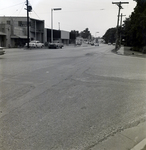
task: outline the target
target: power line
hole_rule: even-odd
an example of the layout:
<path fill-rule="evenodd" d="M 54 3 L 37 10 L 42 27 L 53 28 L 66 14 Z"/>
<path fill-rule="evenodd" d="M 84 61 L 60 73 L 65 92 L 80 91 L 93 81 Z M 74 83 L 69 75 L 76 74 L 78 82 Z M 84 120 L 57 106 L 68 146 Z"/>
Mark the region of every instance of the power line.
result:
<path fill-rule="evenodd" d="M 20 10 L 18 14 L 18 16 L 21 12 L 25 4 L 25 3 L 24 1 L 23 5 Z"/>
<path fill-rule="evenodd" d="M 9 8 L 17 6 L 23 4 L 24 2 L 23 3 L 19 3 L 11 6 L 0 9 L 1 10 L 9 9 Z"/>
<path fill-rule="evenodd" d="M 32 9 L 36 16 L 40 19 L 40 18 L 34 10 L 35 9 Z"/>

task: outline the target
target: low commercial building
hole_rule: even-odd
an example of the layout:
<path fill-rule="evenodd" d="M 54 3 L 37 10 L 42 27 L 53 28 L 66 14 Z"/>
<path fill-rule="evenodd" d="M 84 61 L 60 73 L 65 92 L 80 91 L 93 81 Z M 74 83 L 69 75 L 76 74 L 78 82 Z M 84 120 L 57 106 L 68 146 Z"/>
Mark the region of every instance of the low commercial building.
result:
<path fill-rule="evenodd" d="M 53 41 L 58 41 L 64 44 L 68 45 L 69 43 L 70 36 L 70 32 L 61 30 L 54 30 L 53 28 Z M 47 29 L 46 27 L 45 32 L 45 42 L 49 43 L 50 41 L 51 43 L 51 29 Z"/>
<path fill-rule="evenodd" d="M 14 47 L 24 47 L 24 46 L 27 42 L 27 17 L 13 17 L 4 16 L 0 17 L 0 46 L 9 48 Z M 29 35 L 30 41 L 35 40 L 37 40 L 43 43 L 46 43 L 51 42 L 51 29 L 45 29 L 44 22 L 44 20 L 39 20 L 31 18 L 29 18 L 29 25 L 30 23 L 29 30 Z M 53 41 L 58 40 L 64 44 L 69 44 L 70 34 L 71 33 L 67 31 L 57 30 L 53 30 Z"/>
<path fill-rule="evenodd" d="M 5 47 L 23 47 L 27 41 L 27 17 L 10 17 L 2 16 L 4 17 L 0 17 L 0 46 Z M 29 20 L 30 25 L 29 29 L 30 33 L 30 40 L 39 40 L 39 41 L 44 43 L 44 20 L 39 20 L 31 18 Z"/>

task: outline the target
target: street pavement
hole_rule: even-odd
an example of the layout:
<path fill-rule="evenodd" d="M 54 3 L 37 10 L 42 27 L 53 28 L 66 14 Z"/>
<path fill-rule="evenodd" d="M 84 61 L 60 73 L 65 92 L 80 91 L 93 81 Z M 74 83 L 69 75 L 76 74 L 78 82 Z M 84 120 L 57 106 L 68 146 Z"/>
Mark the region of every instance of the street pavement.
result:
<path fill-rule="evenodd" d="M 115 134 L 114 134 L 106 139 L 97 144 L 92 145 L 90 148 L 90 150 L 146 150 L 146 122 L 142 122 L 144 123 L 138 123 L 133 127 L 122 130 Z M 142 57 L 146 57 L 146 54 L 143 54 L 139 52 L 131 51 L 130 48 L 126 47 L 126 48 L 122 46 L 116 53 L 119 55 L 128 56 Z"/>
<path fill-rule="evenodd" d="M 0 128 L 0 149 L 5 150 L 14 150 L 18 149 L 23 150 L 95 150 L 107 150 L 112 149 L 125 150 L 134 148 L 138 143 L 141 147 L 145 141 L 146 101 L 146 97 L 145 93 L 146 85 L 145 58 L 121 55 L 110 52 L 115 47 L 102 44 L 98 47 L 84 45 L 80 47 L 71 46 L 60 49 L 33 49 L 29 50 L 23 49 L 6 49 L 6 55 L 0 57 Z"/>

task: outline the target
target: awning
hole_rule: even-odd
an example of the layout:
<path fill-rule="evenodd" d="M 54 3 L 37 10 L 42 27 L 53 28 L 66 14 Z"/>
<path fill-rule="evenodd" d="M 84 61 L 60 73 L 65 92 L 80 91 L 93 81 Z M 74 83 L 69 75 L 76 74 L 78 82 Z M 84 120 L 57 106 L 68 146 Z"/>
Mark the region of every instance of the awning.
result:
<path fill-rule="evenodd" d="M 7 35 L 5 33 L 1 32 L 0 31 L 0 35 Z"/>
<path fill-rule="evenodd" d="M 27 39 L 27 36 L 14 35 L 12 35 L 11 38 L 16 39 L 20 38 L 21 39 Z"/>

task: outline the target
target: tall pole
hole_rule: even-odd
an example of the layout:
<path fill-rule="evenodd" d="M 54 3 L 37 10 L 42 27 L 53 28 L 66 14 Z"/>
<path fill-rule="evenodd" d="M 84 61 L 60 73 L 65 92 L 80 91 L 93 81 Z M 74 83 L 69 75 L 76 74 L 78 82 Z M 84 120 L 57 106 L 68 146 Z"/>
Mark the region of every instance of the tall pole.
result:
<path fill-rule="evenodd" d="M 117 50 L 119 46 L 120 42 L 119 41 L 119 35 L 120 37 L 119 32 L 119 20 L 120 14 L 120 10 L 123 9 L 122 6 L 122 4 L 129 4 L 129 2 L 112 2 L 112 4 L 116 4 L 119 8 L 118 13 L 117 28 L 116 31 L 116 42 L 115 49 Z"/>
<path fill-rule="evenodd" d="M 51 43 L 53 43 L 53 9 L 51 9 Z"/>
<path fill-rule="evenodd" d="M 26 0 L 27 10 L 27 48 L 29 48 L 29 15 L 28 4 L 28 0 Z"/>
<path fill-rule="evenodd" d="M 61 8 L 54 8 L 52 9 L 51 10 L 51 41 L 53 44 L 53 10 L 56 11 L 57 10 L 61 10 Z"/>
<path fill-rule="evenodd" d="M 95 32 L 95 39 L 96 37 L 96 33 L 100 33 L 99 32 Z"/>
<path fill-rule="evenodd" d="M 122 32 L 122 17 L 127 15 L 123 15 L 121 12 L 121 16 L 120 27 L 120 47 L 121 45 L 122 35 L 121 30 Z"/>
<path fill-rule="evenodd" d="M 35 21 L 35 41 L 36 39 L 36 19 Z"/>
<path fill-rule="evenodd" d="M 60 22 L 58 22 L 58 27 L 60 31 Z"/>
<path fill-rule="evenodd" d="M 27 48 L 29 48 L 29 12 L 33 11 L 32 10 L 32 6 L 29 5 L 28 0 L 26 0 L 26 6 L 25 10 L 27 10 Z"/>

